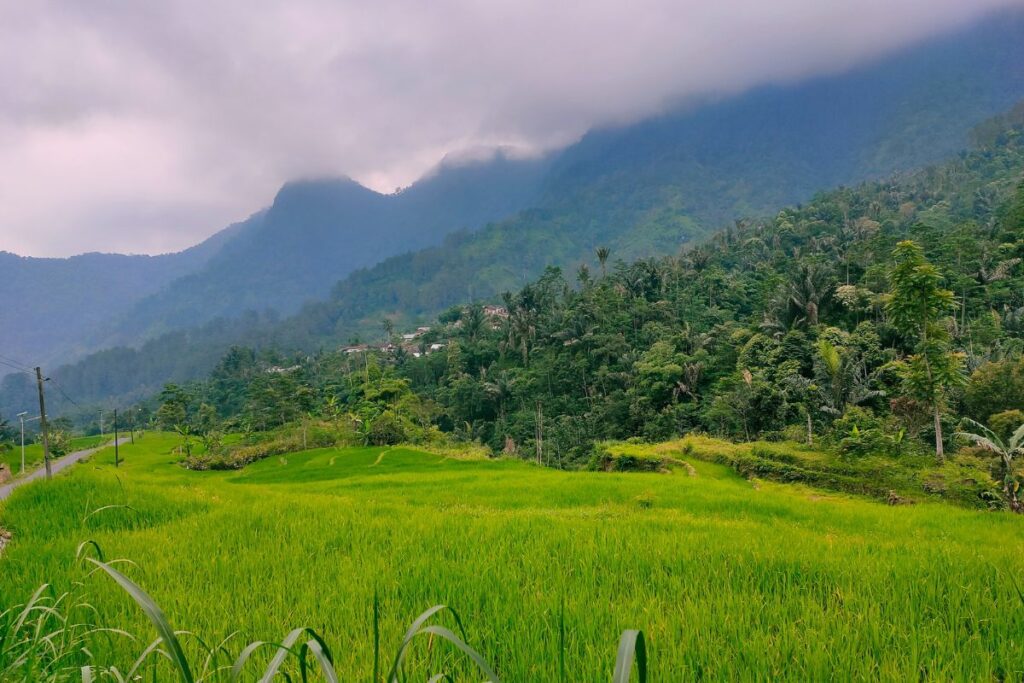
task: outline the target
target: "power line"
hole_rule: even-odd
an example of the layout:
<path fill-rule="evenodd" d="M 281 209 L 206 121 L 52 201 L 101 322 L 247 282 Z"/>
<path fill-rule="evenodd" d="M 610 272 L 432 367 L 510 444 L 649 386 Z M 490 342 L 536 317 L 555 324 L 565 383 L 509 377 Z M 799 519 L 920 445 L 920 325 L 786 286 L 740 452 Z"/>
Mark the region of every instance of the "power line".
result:
<path fill-rule="evenodd" d="M 6 366 L 20 373 L 24 373 L 29 376 L 33 376 L 33 371 L 29 370 L 28 366 L 24 366 L 17 361 L 5 355 L 0 355 L 0 365 Z M 47 377 L 46 381 L 50 382 L 60 393 L 60 395 L 64 397 L 81 409 L 85 410 L 80 402 L 69 396 L 67 391 L 63 390 L 63 387 L 58 384 L 56 380 L 51 377 Z"/>
<path fill-rule="evenodd" d="M 17 371 L 32 376 L 34 371 L 27 366 L 9 357 L 0 354 L 0 364 L 4 365 Z M 53 378 L 47 377 L 46 380 L 51 382 L 65 399 L 77 407 L 84 410 L 83 406 L 69 396 L 65 390 Z"/>
<path fill-rule="evenodd" d="M 19 366 L 18 369 L 25 371 L 31 371 L 31 367 L 12 358 L 0 354 L 0 361 L 6 361 L 5 365 L 6 364 L 12 364 L 15 366 Z"/>
<path fill-rule="evenodd" d="M 24 373 L 28 375 L 32 376 L 32 372 L 30 370 L 20 367 L 17 365 L 6 361 L 0 358 L 0 364 L 4 365 L 18 372 Z"/>
<path fill-rule="evenodd" d="M 47 378 L 57 389 L 62 396 L 77 407 L 84 410 L 83 406 L 69 396 L 59 384 L 52 378 Z"/>

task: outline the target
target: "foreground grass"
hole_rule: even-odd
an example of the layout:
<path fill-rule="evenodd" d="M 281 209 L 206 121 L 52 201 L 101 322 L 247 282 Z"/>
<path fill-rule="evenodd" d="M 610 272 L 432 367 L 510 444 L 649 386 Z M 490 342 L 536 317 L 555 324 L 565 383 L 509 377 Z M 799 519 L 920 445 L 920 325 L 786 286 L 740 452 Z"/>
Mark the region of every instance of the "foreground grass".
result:
<path fill-rule="evenodd" d="M 563 473 L 513 461 L 463 461 L 401 448 L 324 449 L 268 459 L 239 472 L 187 472 L 173 464 L 173 438 L 149 433 L 133 447 L 122 447 L 125 463 L 115 472 L 108 451 L 68 476 L 17 491 L 0 511 L 0 522 L 15 534 L 1 561 L 0 606 L 22 602 L 44 581 L 66 591 L 82 579 L 102 623 L 150 634 L 145 618 L 119 588 L 87 572 L 74 558 L 79 542 L 94 538 L 110 557 L 131 558 L 137 566 L 117 565 L 153 596 L 176 628 L 187 629 L 214 643 L 238 630 L 240 640 L 280 640 L 292 627 L 309 626 L 326 637 L 343 680 L 371 679 L 373 595 L 379 595 L 381 651 L 394 653 L 410 620 L 431 604 L 449 604 L 460 611 L 471 643 L 506 681 L 558 681 L 560 611 L 564 601 L 565 655 L 569 681 L 610 680 L 619 633 L 641 627 L 647 636 L 652 680 L 703 678 L 804 680 L 830 678 L 959 680 L 1020 679 L 1024 672 L 1024 609 L 1009 577 L 1024 571 L 1024 527 L 1016 516 L 965 511 L 937 503 L 891 508 L 870 501 L 765 481 L 755 486 L 719 465 L 693 460 L 694 473 Z M 448 651 L 440 646 L 411 655 L 411 672 L 433 670 Z M 146 643 L 114 645 L 106 655 L 129 665 Z M 443 659 L 459 680 L 480 678 L 469 663 Z"/>

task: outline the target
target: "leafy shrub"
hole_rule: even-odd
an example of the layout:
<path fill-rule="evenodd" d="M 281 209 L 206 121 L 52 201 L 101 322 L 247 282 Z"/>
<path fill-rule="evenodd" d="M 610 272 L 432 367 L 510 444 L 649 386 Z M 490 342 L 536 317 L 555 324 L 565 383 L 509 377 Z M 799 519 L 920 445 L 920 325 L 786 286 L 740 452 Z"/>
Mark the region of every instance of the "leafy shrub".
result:
<path fill-rule="evenodd" d="M 962 505 L 973 506 L 984 506 L 994 510 L 1005 506 L 999 483 L 992 477 L 993 458 L 963 450 L 941 466 L 930 468 L 923 476 L 923 488 L 928 492 L 938 494 L 951 501 Z"/>
<path fill-rule="evenodd" d="M 818 469 L 794 462 L 783 462 L 773 458 L 779 454 L 769 449 L 759 449 L 758 454 L 753 453 L 753 448 L 745 453 L 731 453 L 723 452 L 712 457 L 713 462 L 730 466 L 743 476 L 749 478 L 755 477 L 788 483 L 801 483 L 851 493 L 861 494 L 877 497 L 886 497 L 891 488 L 866 478 L 844 473 L 840 470 L 828 468 Z"/>
<path fill-rule="evenodd" d="M 830 433 L 830 440 L 837 445 L 840 456 L 856 458 L 881 454 L 889 454 L 896 450 L 896 438 L 902 443 L 902 437 L 898 431 L 892 435 L 888 433 L 885 423 L 870 410 L 857 406 L 852 406 L 838 419 L 833 424 Z"/>
<path fill-rule="evenodd" d="M 785 427 L 780 434 L 781 440 L 793 442 L 805 442 L 807 438 L 807 428 L 805 424 L 793 424 Z"/>
<path fill-rule="evenodd" d="M 281 431 L 255 442 L 250 441 L 223 447 L 220 451 L 191 454 L 181 462 L 185 468 L 197 470 L 227 470 L 240 469 L 253 462 L 274 456 L 303 450 L 305 448 L 320 448 L 353 443 L 353 431 L 335 423 L 323 422 L 305 426 L 305 436 L 302 426 L 294 427 L 286 431 Z"/>
<path fill-rule="evenodd" d="M 972 373 L 964 392 L 964 406 L 969 417 L 985 423 L 991 415 L 1016 408 L 1024 403 L 1024 358 L 1015 360 L 1007 359 L 983 364 Z"/>
<path fill-rule="evenodd" d="M 1017 428 L 1024 424 L 1024 412 L 1017 409 L 1013 409 L 1000 412 L 992 415 L 988 421 L 988 425 L 996 435 L 1007 442 Z"/>
<path fill-rule="evenodd" d="M 71 452 L 72 448 L 72 437 L 68 431 L 58 429 L 49 432 L 48 437 L 48 442 L 49 452 L 52 457 L 57 457 L 65 455 Z"/>
<path fill-rule="evenodd" d="M 877 454 L 885 453 L 890 442 L 882 431 L 877 429 L 860 430 L 855 424 L 851 429 L 850 434 L 841 440 L 839 444 L 839 451 L 842 456 L 849 457 L 862 457 Z"/>
<path fill-rule="evenodd" d="M 627 451 L 609 449 L 605 447 L 596 447 L 588 468 L 592 470 L 625 472 L 629 471 L 640 472 L 658 471 L 664 468 L 666 464 L 666 459 L 660 455 L 644 453 L 637 449 L 631 449 Z"/>
<path fill-rule="evenodd" d="M 410 440 L 410 434 L 416 430 L 409 421 L 389 409 L 373 420 L 368 431 L 368 440 L 371 444 L 379 446 L 399 444 Z"/>
<path fill-rule="evenodd" d="M 786 451 L 780 448 L 770 447 L 764 444 L 753 444 L 750 449 L 751 454 L 756 457 L 790 464 L 796 464 L 801 462 L 800 458 L 794 454 Z"/>

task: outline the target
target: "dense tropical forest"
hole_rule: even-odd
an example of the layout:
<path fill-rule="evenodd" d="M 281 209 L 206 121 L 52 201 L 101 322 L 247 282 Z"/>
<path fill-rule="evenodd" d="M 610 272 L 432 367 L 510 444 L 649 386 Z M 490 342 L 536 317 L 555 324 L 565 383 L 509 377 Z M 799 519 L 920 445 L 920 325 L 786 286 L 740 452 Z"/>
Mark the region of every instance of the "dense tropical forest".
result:
<path fill-rule="evenodd" d="M 431 325 L 408 331 L 383 318 L 377 332 L 342 347 L 294 355 L 234 346 L 205 381 L 166 386 L 157 401 L 142 404 L 140 419 L 179 432 L 190 455 L 193 467 L 233 467 L 303 443 L 480 443 L 488 449 L 567 469 L 602 462 L 602 442 L 634 438 L 654 442 L 697 431 L 744 441 L 794 441 L 824 447 L 837 456 L 836 470 L 890 486 L 882 456 L 923 471 L 917 488 L 943 491 L 955 479 L 959 501 L 982 506 L 1018 505 L 1011 442 L 1024 420 L 1024 141 L 1022 107 L 975 130 L 977 149 L 943 165 L 888 180 L 828 192 L 765 221 L 738 221 L 705 243 L 665 257 L 626 262 L 604 247 L 571 275 L 552 267 L 539 279 L 491 304 L 472 302 L 450 308 Z M 776 458 L 772 464 L 751 463 L 783 478 L 809 478 Z M 247 434 L 243 442 L 223 443 L 224 433 Z M 959 451 L 955 467 L 945 461 Z"/>

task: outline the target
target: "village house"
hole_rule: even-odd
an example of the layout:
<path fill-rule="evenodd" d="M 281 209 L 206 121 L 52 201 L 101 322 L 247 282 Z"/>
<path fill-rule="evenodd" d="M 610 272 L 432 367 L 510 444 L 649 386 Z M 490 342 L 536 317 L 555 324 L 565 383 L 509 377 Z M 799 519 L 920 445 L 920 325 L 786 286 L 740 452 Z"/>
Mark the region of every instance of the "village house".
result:
<path fill-rule="evenodd" d="M 296 371 L 300 369 L 301 365 L 294 365 L 289 367 L 273 366 L 267 368 L 265 372 L 269 374 L 283 374 Z"/>
<path fill-rule="evenodd" d="M 411 332 L 403 333 L 402 336 L 403 341 L 411 341 L 416 339 L 424 335 L 430 331 L 432 327 L 426 326 L 419 326 L 415 331 Z"/>
<path fill-rule="evenodd" d="M 483 308 L 483 312 L 487 317 L 507 318 L 510 316 L 506 307 L 497 305 L 485 305 Z"/>
<path fill-rule="evenodd" d="M 342 352 L 347 354 L 360 353 L 368 351 L 370 347 L 366 344 L 358 344 L 346 346 L 341 349 Z"/>

